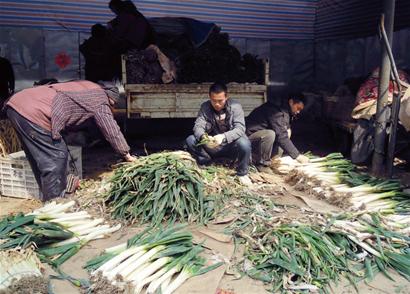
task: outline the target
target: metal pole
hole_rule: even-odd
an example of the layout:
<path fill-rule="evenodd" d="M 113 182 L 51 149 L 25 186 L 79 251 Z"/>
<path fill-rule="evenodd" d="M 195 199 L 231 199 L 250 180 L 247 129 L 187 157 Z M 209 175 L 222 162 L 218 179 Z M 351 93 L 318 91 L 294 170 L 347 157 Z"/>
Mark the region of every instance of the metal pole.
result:
<path fill-rule="evenodd" d="M 384 26 L 383 19 L 381 19 L 380 28 L 383 46 L 385 46 L 388 54 L 392 69 L 392 74 L 394 79 L 394 83 L 397 85 L 398 95 L 394 94 L 393 98 L 392 107 L 392 111 L 390 121 L 390 132 L 389 136 L 388 149 L 386 161 L 387 169 L 387 176 L 391 179 L 393 172 L 393 165 L 395 149 L 396 142 L 397 128 L 398 118 L 400 107 L 400 102 L 402 94 L 402 89 L 398 72 L 390 45 L 389 46 L 388 40 Z"/>
<path fill-rule="evenodd" d="M 393 96 L 392 109 L 391 118 L 390 125 L 391 123 L 390 132 L 388 146 L 388 152 L 386 161 L 387 163 L 387 175 L 390 179 L 393 174 L 393 168 L 395 148 L 396 144 L 397 132 L 398 118 L 400 109 L 400 105 L 402 94 L 402 89 L 399 76 L 392 53 L 390 48 L 388 48 L 389 52 L 389 56 L 392 63 L 393 70 L 393 74 L 395 81 L 397 85 L 398 94 Z"/>
<path fill-rule="evenodd" d="M 384 161 L 385 153 L 386 131 L 386 124 L 388 119 L 386 114 L 386 110 L 385 106 L 388 105 L 388 95 L 391 67 L 386 46 L 381 46 L 381 63 L 379 75 L 379 84 L 376 116 L 375 139 L 375 148 L 372 161 L 372 173 L 378 176 L 383 176 L 385 173 L 385 166 Z M 383 10 L 385 27 L 390 46 L 392 46 L 393 32 L 394 22 L 395 0 L 383 0 Z M 382 20 L 383 22 L 383 15 Z"/>

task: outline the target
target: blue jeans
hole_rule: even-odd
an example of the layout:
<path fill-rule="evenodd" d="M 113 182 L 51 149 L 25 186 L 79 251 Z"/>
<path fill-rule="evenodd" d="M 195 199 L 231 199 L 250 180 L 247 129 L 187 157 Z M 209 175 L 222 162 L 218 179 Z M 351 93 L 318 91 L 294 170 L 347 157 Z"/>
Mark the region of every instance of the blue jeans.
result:
<path fill-rule="evenodd" d="M 235 141 L 229 144 L 224 144 L 217 148 L 213 149 L 206 148 L 204 145 L 200 146 L 196 146 L 198 141 L 193 134 L 186 139 L 187 151 L 195 158 L 198 164 L 207 164 L 211 163 L 214 158 L 223 157 L 234 159 L 238 159 L 237 174 L 238 176 L 242 176 L 248 173 L 250 159 L 251 149 L 251 143 L 247 137 L 241 137 Z"/>

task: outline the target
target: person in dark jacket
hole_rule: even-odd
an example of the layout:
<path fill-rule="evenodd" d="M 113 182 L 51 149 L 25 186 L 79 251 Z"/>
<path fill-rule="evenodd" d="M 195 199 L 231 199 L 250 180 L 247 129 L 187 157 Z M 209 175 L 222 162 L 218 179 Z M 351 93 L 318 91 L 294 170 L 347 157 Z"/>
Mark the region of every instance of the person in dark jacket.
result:
<path fill-rule="evenodd" d="M 142 50 L 151 44 L 155 44 L 155 34 L 153 28 L 145 17 L 137 9 L 132 1 L 111 0 L 109 3 L 109 7 L 116 15 L 116 17 L 108 23 L 108 29 L 110 30 L 115 41 L 118 53 L 122 54 L 131 49 L 137 49 Z"/>
<path fill-rule="evenodd" d="M 228 98 L 228 93 L 226 85 L 219 83 L 215 83 L 210 87 L 209 94 L 210 100 L 204 102 L 201 106 L 193 129 L 194 133 L 186 139 L 187 149 L 200 165 L 209 164 L 214 158 L 221 157 L 230 157 L 238 160 L 237 173 L 240 182 L 245 185 L 253 184 L 248 176 L 247 177 L 251 151 L 251 144 L 245 133 L 245 124 L 244 113 L 241 105 L 236 101 Z M 204 140 L 210 141 L 201 145 Z"/>
<path fill-rule="evenodd" d="M 116 62 L 116 58 L 114 50 L 114 44 L 110 37 L 106 28 L 100 24 L 94 24 L 91 29 L 91 37 L 82 43 L 79 48 L 85 59 L 85 79 L 94 82 L 101 81 L 108 81 L 114 79 L 118 75 L 120 70 Z"/>
<path fill-rule="evenodd" d="M 256 166 L 259 171 L 268 172 L 272 172 L 269 168 L 272 156 L 276 154 L 275 150 L 281 148 L 293 158 L 302 163 L 306 163 L 310 160 L 306 156 L 302 155 L 294 145 L 290 138 L 290 126 L 291 118 L 297 115 L 303 110 L 305 103 L 305 98 L 302 93 L 289 94 L 287 101 L 281 106 L 277 106 L 269 102 L 262 105 L 252 111 L 247 118 L 246 124 L 247 128 L 247 134 L 252 144 L 254 154 L 253 159 Z"/>
<path fill-rule="evenodd" d="M 1 106 L 0 104 L 0 109 L 2 109 L 4 103 L 7 99 L 8 97 L 14 93 L 15 87 L 15 81 L 14 72 L 11 64 L 9 60 L 5 58 L 1 57 L 0 58 L 0 100 Z"/>

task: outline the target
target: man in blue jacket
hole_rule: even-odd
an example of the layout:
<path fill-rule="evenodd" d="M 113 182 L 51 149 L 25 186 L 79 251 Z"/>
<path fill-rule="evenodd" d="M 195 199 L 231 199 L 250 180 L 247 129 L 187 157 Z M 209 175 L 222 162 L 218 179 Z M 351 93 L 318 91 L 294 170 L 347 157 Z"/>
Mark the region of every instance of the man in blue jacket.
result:
<path fill-rule="evenodd" d="M 193 128 L 194 134 L 190 136 L 186 139 L 187 149 L 200 165 L 210 164 L 214 158 L 221 157 L 228 157 L 238 160 L 237 173 L 240 182 L 245 185 L 253 184 L 248 176 L 247 177 L 251 151 L 251 144 L 245 133 L 245 123 L 244 114 L 241 104 L 234 100 L 229 99 L 226 85 L 221 83 L 215 83 L 210 86 L 209 93 L 210 99 L 202 104 Z M 204 144 L 199 143 L 205 141 L 209 141 Z"/>

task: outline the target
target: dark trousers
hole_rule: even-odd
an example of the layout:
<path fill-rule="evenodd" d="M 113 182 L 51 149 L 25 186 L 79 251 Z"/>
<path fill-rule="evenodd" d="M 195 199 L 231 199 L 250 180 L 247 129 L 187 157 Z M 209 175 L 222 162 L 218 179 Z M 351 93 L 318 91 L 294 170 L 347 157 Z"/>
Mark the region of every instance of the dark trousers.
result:
<path fill-rule="evenodd" d="M 215 158 L 219 158 L 224 157 L 234 159 L 238 159 L 237 174 L 238 176 L 242 176 L 248 173 L 250 157 L 251 153 L 251 146 L 250 142 L 247 137 L 242 137 L 235 141 L 229 144 L 225 144 L 213 149 L 208 148 L 204 145 L 200 146 L 195 146 L 199 143 L 193 134 L 186 139 L 186 143 L 188 151 L 196 160 L 200 164 L 209 164 Z"/>
<path fill-rule="evenodd" d="M 283 154 L 283 150 L 279 146 L 279 144 L 275 143 L 276 135 L 274 131 L 269 129 L 264 129 L 266 130 L 261 130 L 254 133 L 249 136 L 249 140 L 251 141 L 252 147 L 252 156 L 254 164 L 259 165 L 270 166 L 272 156 L 277 155 L 281 156 Z"/>
<path fill-rule="evenodd" d="M 41 200 L 46 201 L 53 198 L 63 196 L 67 185 L 68 151 L 66 144 L 63 140 L 53 140 L 50 131 L 45 130 L 37 125 L 30 122 L 12 108 L 7 107 L 7 115 L 15 129 L 21 142 L 26 155 L 41 191 Z"/>

